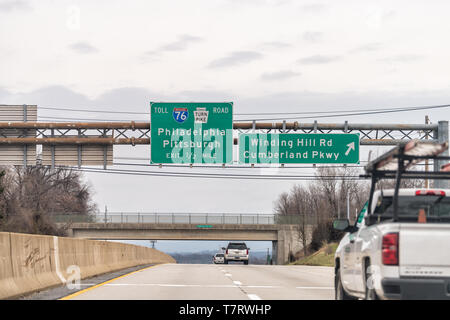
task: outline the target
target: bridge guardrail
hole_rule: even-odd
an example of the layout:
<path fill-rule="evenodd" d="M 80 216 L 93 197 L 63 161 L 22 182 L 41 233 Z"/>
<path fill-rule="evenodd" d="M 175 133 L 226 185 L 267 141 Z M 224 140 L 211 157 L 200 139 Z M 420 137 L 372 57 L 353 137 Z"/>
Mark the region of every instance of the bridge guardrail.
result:
<path fill-rule="evenodd" d="M 266 214 L 245 214 L 225 213 L 221 214 L 189 213 L 162 213 L 118 212 L 110 212 L 106 213 L 99 213 L 87 215 L 66 213 L 64 214 L 52 214 L 52 221 L 59 223 L 75 223 L 79 222 L 92 223 L 137 223 L 192 224 L 200 225 L 221 224 L 301 224 L 303 217 L 302 215 L 288 215 Z M 307 224 L 313 224 L 315 219 L 312 217 L 307 217 Z"/>

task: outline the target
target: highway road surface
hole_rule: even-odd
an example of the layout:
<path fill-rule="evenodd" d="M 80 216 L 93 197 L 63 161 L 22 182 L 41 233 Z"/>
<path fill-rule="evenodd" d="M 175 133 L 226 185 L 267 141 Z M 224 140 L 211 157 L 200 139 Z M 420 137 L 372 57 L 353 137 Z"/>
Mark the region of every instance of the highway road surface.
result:
<path fill-rule="evenodd" d="M 85 283 L 81 290 L 62 299 L 95 300 L 99 299 L 164 300 L 247 300 L 305 300 L 313 300 L 334 299 L 334 270 L 330 267 L 298 266 L 250 265 L 230 264 L 226 265 L 188 264 L 163 264 L 142 269 L 105 282 L 101 284 L 91 286 Z"/>

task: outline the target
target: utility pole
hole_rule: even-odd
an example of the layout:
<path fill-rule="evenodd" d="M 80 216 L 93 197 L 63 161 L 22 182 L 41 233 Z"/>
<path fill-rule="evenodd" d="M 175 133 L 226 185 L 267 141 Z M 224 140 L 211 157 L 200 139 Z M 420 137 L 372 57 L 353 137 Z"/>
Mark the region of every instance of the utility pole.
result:
<path fill-rule="evenodd" d="M 347 219 L 350 220 L 350 212 L 349 197 L 349 190 L 347 190 Z"/>
<path fill-rule="evenodd" d="M 428 172 L 429 170 L 429 163 L 427 158 L 425 161 L 425 171 Z M 428 189 L 429 187 L 429 180 L 427 179 L 425 179 L 425 188 Z M 427 114 L 425 117 L 425 124 L 429 124 L 429 118 Z M 428 135 L 426 135 L 426 139 L 428 140 Z"/>
<path fill-rule="evenodd" d="M 340 195 L 338 195 L 337 198 L 337 205 L 338 215 L 338 219 L 340 219 L 340 200 L 339 202 Z"/>
<path fill-rule="evenodd" d="M 107 206 L 105 205 L 104 220 L 105 225 L 107 222 Z"/>

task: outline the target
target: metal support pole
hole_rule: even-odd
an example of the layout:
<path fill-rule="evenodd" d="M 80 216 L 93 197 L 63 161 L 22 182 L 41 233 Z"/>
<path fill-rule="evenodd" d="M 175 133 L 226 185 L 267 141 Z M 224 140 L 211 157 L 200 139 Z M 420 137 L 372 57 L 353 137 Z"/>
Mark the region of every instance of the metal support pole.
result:
<path fill-rule="evenodd" d="M 425 171 L 428 172 L 429 170 L 429 161 L 427 158 L 425 161 Z M 425 188 L 428 189 L 429 187 L 429 181 L 427 178 L 425 181 Z M 425 117 L 425 124 L 429 124 L 429 118 L 427 114 Z M 428 140 L 428 134 L 426 134 L 426 140 Z"/>
<path fill-rule="evenodd" d="M 435 139 L 437 139 L 439 143 L 449 142 L 449 121 L 440 121 L 438 122 L 438 126 L 437 133 L 435 130 Z M 435 180 L 434 183 L 434 187 L 436 188 L 440 188 L 445 189 L 450 188 L 450 181 L 446 180 Z M 444 160 L 434 160 L 434 171 L 440 171 L 442 165 L 443 165 L 447 162 Z M 443 154 L 440 155 L 444 156 L 448 156 L 449 154 L 448 148 Z"/>
<path fill-rule="evenodd" d="M 82 162 L 82 147 L 83 146 L 79 145 L 77 147 L 77 158 L 78 168 L 81 168 Z M 81 135 L 81 131 L 79 128 L 78 132 L 78 136 L 80 139 Z"/>
<path fill-rule="evenodd" d="M 51 150 L 51 169 L 54 170 L 55 168 L 55 145 L 52 145 L 50 146 Z M 51 137 L 54 138 L 54 129 L 51 129 Z"/>
<path fill-rule="evenodd" d="M 313 131 L 313 133 L 316 134 L 317 132 L 318 127 L 318 123 L 316 119 L 314 122 Z M 316 168 L 316 164 L 313 164 L 313 168 Z"/>
<path fill-rule="evenodd" d="M 347 219 L 350 220 L 350 206 L 349 201 L 350 203 L 349 198 L 349 190 L 347 190 Z"/>
<path fill-rule="evenodd" d="M 23 165 L 25 169 L 27 166 L 27 145 L 24 145 L 23 148 Z M 27 105 L 24 104 L 23 107 L 23 121 L 26 122 L 27 122 Z M 24 132 L 25 138 L 27 135 L 27 131 L 25 128 Z"/>
<path fill-rule="evenodd" d="M 404 154 L 404 147 L 399 148 L 398 166 L 396 176 L 396 180 L 394 193 L 393 204 L 393 220 L 394 222 L 398 221 L 398 198 L 399 190 L 401 182 L 401 176 L 403 172 L 404 168 L 404 159 L 403 161 L 402 157 Z"/>

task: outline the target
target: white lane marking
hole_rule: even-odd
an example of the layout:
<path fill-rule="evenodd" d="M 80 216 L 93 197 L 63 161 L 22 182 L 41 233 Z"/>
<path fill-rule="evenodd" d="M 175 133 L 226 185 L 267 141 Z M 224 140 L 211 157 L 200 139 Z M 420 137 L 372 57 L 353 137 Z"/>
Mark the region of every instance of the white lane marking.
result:
<path fill-rule="evenodd" d="M 311 289 L 316 290 L 314 289 L 323 290 L 334 290 L 334 287 L 296 287 L 296 289 L 304 289 L 309 290 Z"/>
<path fill-rule="evenodd" d="M 239 281 L 233 281 L 234 284 L 238 286 L 241 286 L 243 284 Z"/>
<path fill-rule="evenodd" d="M 61 281 L 62 283 L 66 283 L 66 280 L 62 274 L 60 270 L 59 251 L 58 237 L 57 236 L 53 236 L 54 244 L 54 252 L 55 266 L 55 270 L 58 277 Z"/>
<path fill-rule="evenodd" d="M 228 273 L 226 273 L 225 276 L 230 277 L 232 277 L 232 274 Z"/>
<path fill-rule="evenodd" d="M 260 297 L 255 294 L 248 294 L 248 297 L 252 300 L 262 300 Z"/>
<path fill-rule="evenodd" d="M 262 285 L 247 285 L 242 287 L 251 288 L 270 288 L 268 289 L 277 288 L 284 288 L 280 286 L 276 286 Z"/>

